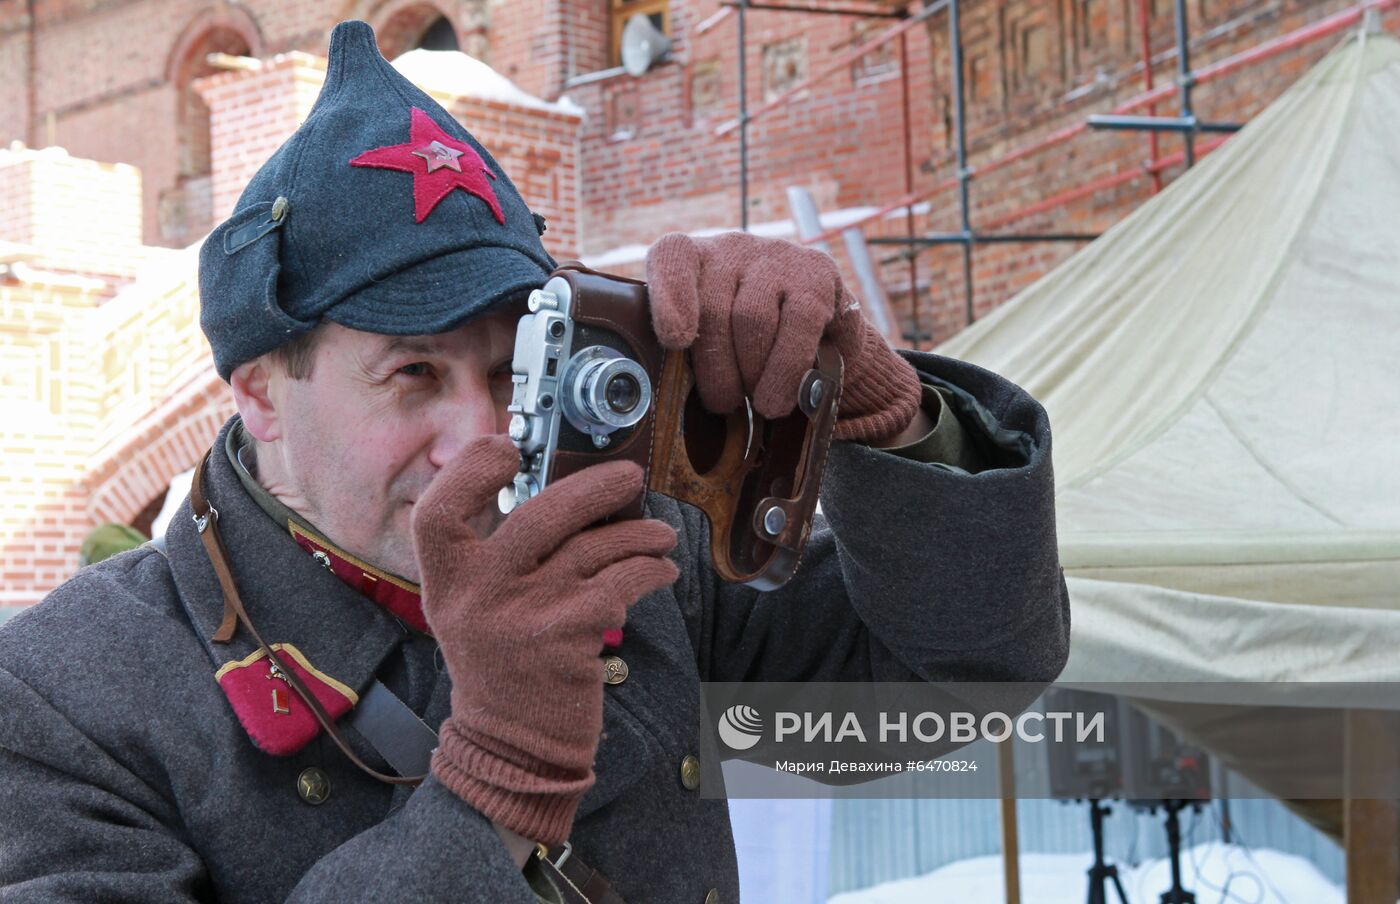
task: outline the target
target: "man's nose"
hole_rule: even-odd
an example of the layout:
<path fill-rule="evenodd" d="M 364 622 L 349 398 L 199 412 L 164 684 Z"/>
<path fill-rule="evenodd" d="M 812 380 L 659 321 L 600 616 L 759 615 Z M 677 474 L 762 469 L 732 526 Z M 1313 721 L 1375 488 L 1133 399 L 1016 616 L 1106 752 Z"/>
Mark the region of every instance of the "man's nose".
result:
<path fill-rule="evenodd" d="M 464 394 L 452 404 L 443 406 L 436 414 L 435 435 L 429 455 L 430 463 L 439 468 L 445 466 L 475 439 L 487 435 L 506 432 L 509 416 L 484 386 Z"/>

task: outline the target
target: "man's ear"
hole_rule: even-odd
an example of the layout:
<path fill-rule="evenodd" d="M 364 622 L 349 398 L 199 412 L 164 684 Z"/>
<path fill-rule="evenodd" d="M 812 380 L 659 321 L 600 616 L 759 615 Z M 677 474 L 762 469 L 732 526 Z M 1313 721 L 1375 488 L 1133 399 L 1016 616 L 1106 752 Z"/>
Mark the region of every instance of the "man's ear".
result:
<path fill-rule="evenodd" d="M 230 376 L 230 385 L 245 428 L 252 437 L 261 442 L 270 442 L 280 438 L 280 414 L 273 396 L 272 385 L 274 381 L 281 378 L 281 372 L 270 363 L 268 354 L 237 366 Z"/>

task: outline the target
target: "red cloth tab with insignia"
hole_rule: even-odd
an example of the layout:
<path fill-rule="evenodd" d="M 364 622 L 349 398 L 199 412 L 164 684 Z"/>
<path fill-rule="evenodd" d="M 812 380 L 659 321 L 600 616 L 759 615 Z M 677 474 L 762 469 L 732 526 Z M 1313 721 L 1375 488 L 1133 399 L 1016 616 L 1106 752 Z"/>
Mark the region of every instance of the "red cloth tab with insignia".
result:
<path fill-rule="evenodd" d="M 293 538 L 298 544 L 348 585 L 386 609 L 409 626 L 425 634 L 431 634 L 423 612 L 420 588 L 416 585 L 376 568 L 337 548 L 324 539 L 309 533 L 294 522 L 289 522 L 289 529 Z"/>
<path fill-rule="evenodd" d="M 290 520 L 288 526 L 294 541 L 344 582 L 384 608 L 415 630 L 432 635 L 422 609 L 421 590 L 419 586 L 381 570 L 336 547 L 323 538 L 310 533 Z M 621 646 L 623 639 L 623 628 L 614 628 L 603 631 L 603 644 L 605 648 L 616 648 Z"/>
<path fill-rule="evenodd" d="M 278 676 L 264 651 L 260 650 L 243 659 L 225 664 L 216 673 L 215 678 L 229 700 L 241 724 L 259 748 L 270 755 L 285 756 L 296 753 L 320 732 L 321 728 L 311 710 L 294 691 L 288 681 Z M 280 657 L 298 676 L 333 720 L 340 718 L 358 702 L 358 695 L 344 684 L 314 668 L 301 652 L 291 644 L 275 643 L 271 645 Z"/>

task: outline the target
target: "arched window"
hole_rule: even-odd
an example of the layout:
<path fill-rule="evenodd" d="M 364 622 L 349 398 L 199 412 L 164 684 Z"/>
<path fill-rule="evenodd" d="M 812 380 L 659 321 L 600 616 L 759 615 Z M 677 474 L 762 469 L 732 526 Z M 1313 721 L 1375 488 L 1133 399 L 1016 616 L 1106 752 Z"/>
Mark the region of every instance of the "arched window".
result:
<path fill-rule="evenodd" d="M 168 83 L 175 93 L 174 101 L 177 138 L 174 149 L 174 184 L 161 186 L 159 202 L 159 233 L 162 244 L 180 246 L 195 241 L 212 226 L 211 161 L 209 110 L 192 86 L 196 80 L 219 70 L 208 62 L 209 55 L 258 56 L 264 51 L 257 26 L 246 12 L 235 7 L 219 6 L 206 11 L 189 23 L 173 48 L 167 66 Z"/>
<path fill-rule="evenodd" d="M 460 50 L 455 26 L 436 5 L 428 3 L 417 3 L 395 11 L 376 27 L 379 45 L 386 58 L 393 59 L 409 51 L 420 48 L 432 50 Z"/>
<path fill-rule="evenodd" d="M 247 41 L 238 32 L 224 28 L 214 28 L 204 33 L 189 49 L 179 67 L 176 85 L 179 95 L 177 118 L 179 125 L 179 152 L 178 173 L 181 178 L 209 176 L 210 171 L 209 108 L 193 89 L 193 82 L 197 79 L 220 71 L 208 63 L 208 57 L 215 53 L 233 56 L 248 56 L 251 50 Z"/>
<path fill-rule="evenodd" d="M 426 30 L 417 43 L 418 48 L 437 51 L 455 51 L 460 49 L 456 32 L 450 20 L 440 15 Z"/>

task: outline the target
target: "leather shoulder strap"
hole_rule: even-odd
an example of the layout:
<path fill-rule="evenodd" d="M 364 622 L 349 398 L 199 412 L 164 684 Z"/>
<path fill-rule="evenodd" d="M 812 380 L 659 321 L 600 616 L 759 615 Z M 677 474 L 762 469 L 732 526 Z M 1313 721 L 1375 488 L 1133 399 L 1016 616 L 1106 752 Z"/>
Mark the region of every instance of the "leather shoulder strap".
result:
<path fill-rule="evenodd" d="M 204 498 L 203 473 L 210 453 L 206 453 L 195 470 L 191 487 L 191 502 L 195 523 L 224 594 L 225 609 L 223 622 L 211 640 L 217 643 L 229 643 L 242 623 L 271 662 L 282 673 L 328 735 L 355 766 L 376 779 L 389 784 L 419 785 L 424 778 L 438 736 L 380 681 L 374 680 L 355 711 L 353 724 L 395 769 L 406 772 L 401 776 L 384 775 L 363 762 L 348 745 L 316 697 L 306 687 L 300 678 L 260 636 L 241 601 L 217 525 L 218 511 Z M 538 851 L 542 868 L 565 897 L 566 904 L 625 904 L 602 874 L 572 854 L 572 848 L 566 844 L 548 852 Z"/>
<path fill-rule="evenodd" d="M 419 785 L 426 775 L 394 776 L 382 774 L 362 761 L 344 739 L 320 703 L 297 674 L 261 636 L 248 615 L 238 592 L 218 528 L 218 511 L 206 499 L 203 490 L 203 473 L 210 455 L 207 451 L 194 472 L 191 489 L 191 503 L 195 523 L 223 592 L 225 607 L 223 622 L 212 638 L 214 643 L 227 643 L 231 641 L 240 623 L 245 627 L 272 664 L 279 670 L 293 689 L 307 706 L 326 733 L 355 766 L 376 779 L 389 784 Z"/>

